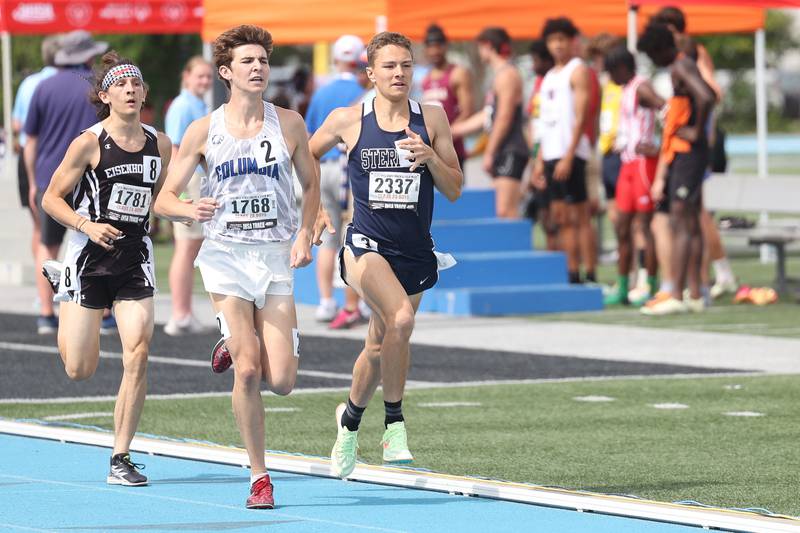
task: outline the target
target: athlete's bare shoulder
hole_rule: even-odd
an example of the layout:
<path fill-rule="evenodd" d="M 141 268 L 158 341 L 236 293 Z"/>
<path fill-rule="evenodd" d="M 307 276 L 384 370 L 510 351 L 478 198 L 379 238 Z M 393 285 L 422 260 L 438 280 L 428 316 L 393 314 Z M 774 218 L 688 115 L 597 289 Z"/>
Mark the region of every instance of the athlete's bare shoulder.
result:
<path fill-rule="evenodd" d="M 327 119 L 334 128 L 338 131 L 349 128 L 355 124 L 360 122 L 362 114 L 362 104 L 358 103 L 351 106 L 337 108 L 332 111 Z"/>
<path fill-rule="evenodd" d="M 210 126 L 210 119 L 211 115 L 207 115 L 192 122 L 188 127 L 184 135 L 181 145 L 182 147 L 186 145 L 194 152 L 203 154 L 204 152 Z"/>
<path fill-rule="evenodd" d="M 167 157 L 168 159 L 171 154 L 172 148 L 172 143 L 168 136 L 164 132 L 158 131 L 157 134 L 157 143 L 160 154 L 162 158 Z"/>
<path fill-rule="evenodd" d="M 443 120 L 446 124 L 448 121 L 447 116 L 444 109 L 441 105 L 431 104 L 421 104 L 422 110 L 426 123 L 430 122 L 434 124 L 442 123 Z"/>
<path fill-rule="evenodd" d="M 296 111 L 277 106 L 273 106 L 277 115 L 282 128 L 286 132 L 291 132 L 293 133 L 301 129 L 304 135 L 306 130 L 304 121 L 301 115 Z"/>

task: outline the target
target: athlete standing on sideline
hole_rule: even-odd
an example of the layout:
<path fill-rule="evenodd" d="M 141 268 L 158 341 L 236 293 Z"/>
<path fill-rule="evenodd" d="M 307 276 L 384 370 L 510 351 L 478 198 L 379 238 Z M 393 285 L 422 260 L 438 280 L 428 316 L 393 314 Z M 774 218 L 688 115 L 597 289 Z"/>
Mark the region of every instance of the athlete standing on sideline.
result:
<path fill-rule="evenodd" d="M 665 105 L 665 101 L 657 95 L 651 84 L 642 76 L 637 75 L 635 58 L 625 45 L 619 45 L 609 51 L 605 59 L 605 67 L 614 83 L 622 88 L 615 151 L 620 154 L 622 164 L 615 187 L 617 214 L 615 226 L 619 250 L 617 291 L 606 296 L 605 304 L 629 304 L 628 293 L 628 281 L 633 259 L 634 241 L 632 227 L 636 218 L 642 231 L 645 244 L 644 254 L 649 286 L 654 287 L 657 265 L 654 240 L 650 227 L 654 207 L 650 193 L 658 160 L 655 136 L 656 112 Z"/>
<path fill-rule="evenodd" d="M 130 486 L 147 485 L 147 478 L 136 470 L 141 467 L 130 460 L 129 447 L 139 421 L 146 392 L 146 371 L 149 346 L 153 331 L 154 266 L 152 244 L 148 236 L 151 199 L 158 194 L 171 154 L 171 144 L 167 136 L 140 122 L 140 113 L 145 97 L 144 81 L 138 68 L 112 51 L 104 55 L 90 99 L 95 104 L 100 122 L 87 129 L 71 143 L 43 196 L 42 204 L 45 211 L 61 224 L 76 230 L 70 241 L 62 265 L 51 260 L 45 263 L 45 272 L 56 293 L 55 301 L 60 301 L 58 348 L 68 376 L 75 381 L 92 377 L 99 362 L 99 333 L 104 309 L 112 307 L 119 320 L 118 328 L 123 350 L 123 374 L 114 412 L 115 436 L 108 483 Z M 66 195 L 72 195 L 74 209 L 65 200 Z"/>
<path fill-rule="evenodd" d="M 260 390 L 262 378 L 271 392 L 286 396 L 294 388 L 299 358 L 299 338 L 293 292 L 293 270 L 311 263 L 312 228 L 319 209 L 319 180 L 309 151 L 306 127 L 300 115 L 261 100 L 268 83 L 272 48 L 271 33 L 257 26 L 243 25 L 224 32 L 214 41 L 213 54 L 218 74 L 230 91 L 230 101 L 189 126 L 154 211 L 174 221 L 202 222 L 205 239 L 196 261 L 214 306 L 223 338 L 214 350 L 211 367 L 218 372 L 226 370 L 232 358 L 235 373 L 232 400 L 234 415 L 251 464 L 251 485 L 247 508 L 273 508 L 273 489 L 265 464 L 264 407 Z M 206 175 L 201 184 L 201 198 L 196 202 L 185 202 L 178 198 L 200 163 L 206 166 Z M 292 174 L 293 164 L 303 188 L 302 223 L 296 213 Z"/>
<path fill-rule="evenodd" d="M 203 332 L 203 327 L 192 314 L 192 291 L 194 283 L 193 263 L 202 243 L 202 229 L 200 224 L 196 223 L 188 225 L 181 223 L 173 223 L 174 250 L 169 270 L 169 280 L 172 308 L 171 316 L 164 328 L 166 334 L 174 336 Z M 181 93 L 171 102 L 165 118 L 165 132 L 173 143 L 173 158 L 177 153 L 187 128 L 193 121 L 206 115 L 208 110 L 203 98 L 210 88 L 213 82 L 211 65 L 201 56 L 193 56 L 186 64 L 182 73 Z M 190 181 L 184 194 L 186 198 L 196 201 L 200 199 L 200 185 L 202 169 L 198 168 Z"/>
<path fill-rule="evenodd" d="M 430 232 L 434 185 L 452 202 L 460 196 L 463 179 L 444 110 L 438 106 L 421 105 L 409 98 L 413 64 L 410 40 L 398 33 L 382 32 L 373 37 L 368 46 L 368 76 L 375 85 L 376 97 L 359 105 L 335 110 L 310 140 L 312 154 L 318 159 L 339 142 L 344 142 L 348 150 L 348 170 L 354 201 L 354 218 L 345 233 L 345 244 L 339 256 L 343 279 L 368 303 L 372 310 L 365 346 L 355 363 L 348 402 L 336 408 L 337 439 L 332 451 L 333 472 L 340 477 L 347 477 L 355 467 L 358 429 L 364 411 L 379 384 L 383 386 L 386 430 L 382 441 L 384 462 L 408 463 L 414 460 L 408 448 L 402 401 L 410 360 L 409 341 L 414 325 L 414 317 L 424 291 L 434 286 L 438 279 L 437 260 Z"/>
<path fill-rule="evenodd" d="M 684 100 L 687 116 L 686 125 L 672 132 L 665 126 L 662 142 L 662 148 L 651 192 L 654 202 L 667 195 L 670 208 L 670 224 L 672 231 L 672 273 L 674 283 L 670 297 L 640 309 L 646 315 L 661 315 L 704 310 L 705 304 L 700 291 L 703 242 L 700 224 L 700 212 L 702 208 L 702 183 L 709 162 L 709 148 L 705 125 L 714 102 L 714 93 L 702 77 L 694 60 L 679 51 L 672 33 L 664 24 L 650 23 L 639 40 L 638 48 L 647 54 L 657 67 L 669 67 L 675 96 L 671 101 L 669 113 L 673 114 L 678 111 L 673 105 Z M 689 298 L 683 302 L 683 289 L 688 286 Z"/>
<path fill-rule="evenodd" d="M 489 67 L 494 75 L 491 90 L 487 93 L 484 109 L 453 126 L 453 135 L 458 138 L 485 128 L 489 137 L 483 156 L 483 170 L 491 175 L 496 193 L 496 215 L 501 218 L 518 219 L 522 192 L 521 179 L 529 158 L 529 148 L 523 132 L 522 93 L 522 77 L 511 60 L 511 39 L 505 28 L 491 27 L 483 30 L 477 37 L 478 50 L 481 61 Z"/>
<path fill-rule="evenodd" d="M 424 40 L 425 56 L 431 68 L 421 82 L 423 92 L 422 97 L 422 104 L 440 105 L 444 109 L 450 124 L 465 120 L 472 114 L 473 104 L 474 99 L 470 72 L 462 66 L 450 63 L 447 58 L 448 46 L 448 40 L 442 28 L 437 25 L 433 24 L 427 28 Z M 462 168 L 466 155 L 463 139 L 454 139 L 454 145 L 459 160 L 459 164 Z"/>
<path fill-rule="evenodd" d="M 545 176 L 550 194 L 552 214 L 559 227 L 559 242 L 566 255 L 570 283 L 581 283 L 580 264 L 582 257 L 586 268 L 586 280 L 595 281 L 594 263 L 595 251 L 589 239 L 580 239 L 580 233 L 591 224 L 586 178 L 586 163 L 591 155 L 591 147 L 585 124 L 588 119 L 590 84 L 589 71 L 580 58 L 575 55 L 575 40 L 579 32 L 570 19 L 562 18 L 547 20 L 544 26 L 542 36 L 555 62 L 554 67 L 548 71 L 541 86 L 540 121 L 541 145 L 534 168 L 534 177 Z"/>

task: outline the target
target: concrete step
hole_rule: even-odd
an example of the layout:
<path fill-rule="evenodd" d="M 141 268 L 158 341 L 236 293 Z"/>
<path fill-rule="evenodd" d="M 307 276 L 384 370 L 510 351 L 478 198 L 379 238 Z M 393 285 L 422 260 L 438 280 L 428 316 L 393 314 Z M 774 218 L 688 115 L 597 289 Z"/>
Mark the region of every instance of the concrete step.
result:
<path fill-rule="evenodd" d="M 587 287 L 579 285 L 561 284 L 549 284 L 547 285 L 526 285 L 495 287 L 447 289 L 437 287 L 424 294 L 419 311 L 424 312 L 435 312 L 459 316 L 477 315 L 484 316 L 515 315 L 603 310 L 602 290 L 598 287 Z"/>
<path fill-rule="evenodd" d="M 460 219 L 495 218 L 495 195 L 493 189 L 464 189 L 459 199 L 454 202 L 450 202 L 446 197 L 437 191 L 434 197 L 434 206 L 433 221 Z"/>
<path fill-rule="evenodd" d="M 449 220 L 434 221 L 431 230 L 437 249 L 451 253 L 456 252 L 524 251 L 532 250 L 532 223 L 528 220 L 510 220 L 494 218 Z"/>

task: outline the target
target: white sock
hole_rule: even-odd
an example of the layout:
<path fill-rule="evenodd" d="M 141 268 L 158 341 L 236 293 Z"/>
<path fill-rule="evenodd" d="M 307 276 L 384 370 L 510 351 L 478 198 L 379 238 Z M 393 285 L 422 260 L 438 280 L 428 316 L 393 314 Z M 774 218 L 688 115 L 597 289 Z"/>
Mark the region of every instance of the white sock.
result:
<path fill-rule="evenodd" d="M 712 261 L 712 265 L 715 273 L 715 277 L 717 282 L 721 282 L 734 281 L 735 278 L 728 260 L 727 257 L 722 257 L 724 258 Z"/>
<path fill-rule="evenodd" d="M 659 292 L 663 292 L 670 293 L 672 292 L 674 286 L 672 282 L 673 281 L 666 280 L 662 280 L 660 285 Z"/>
<path fill-rule="evenodd" d="M 334 308 L 336 307 L 336 303 L 335 299 L 331 298 L 321 298 L 320 301 L 320 306 L 326 308 Z"/>
<path fill-rule="evenodd" d="M 267 472 L 262 472 L 264 473 L 251 473 L 250 480 L 252 486 L 255 482 L 264 477 L 267 476 Z"/>

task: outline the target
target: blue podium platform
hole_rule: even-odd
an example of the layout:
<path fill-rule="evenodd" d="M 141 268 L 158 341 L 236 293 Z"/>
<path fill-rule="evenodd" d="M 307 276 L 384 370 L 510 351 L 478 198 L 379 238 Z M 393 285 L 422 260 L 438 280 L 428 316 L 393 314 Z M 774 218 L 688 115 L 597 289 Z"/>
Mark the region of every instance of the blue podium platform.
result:
<path fill-rule="evenodd" d="M 483 315 L 487 316 L 599 310 L 604 307 L 601 288 L 568 284 L 566 258 L 562 252 L 533 251 L 532 246 L 532 223 L 527 220 L 502 220 L 494 216 L 494 190 L 464 190 L 457 202 L 450 202 L 440 193 L 436 193 L 431 231 L 437 250 L 451 253 L 459 263 L 452 268 L 441 272 L 436 288 L 427 291 L 422 300 L 420 311 L 444 313 L 455 315 Z M 295 298 L 300 303 L 317 304 L 319 300 L 314 264 L 310 267 L 295 271 Z M 340 306 L 344 304 L 344 290 L 338 287 L 333 293 Z"/>
<path fill-rule="evenodd" d="M 480 252 L 526 250 L 532 250 L 532 223 L 528 220 L 508 220 L 493 218 L 453 220 L 434 220 L 431 231 L 437 250 L 451 252 Z"/>

